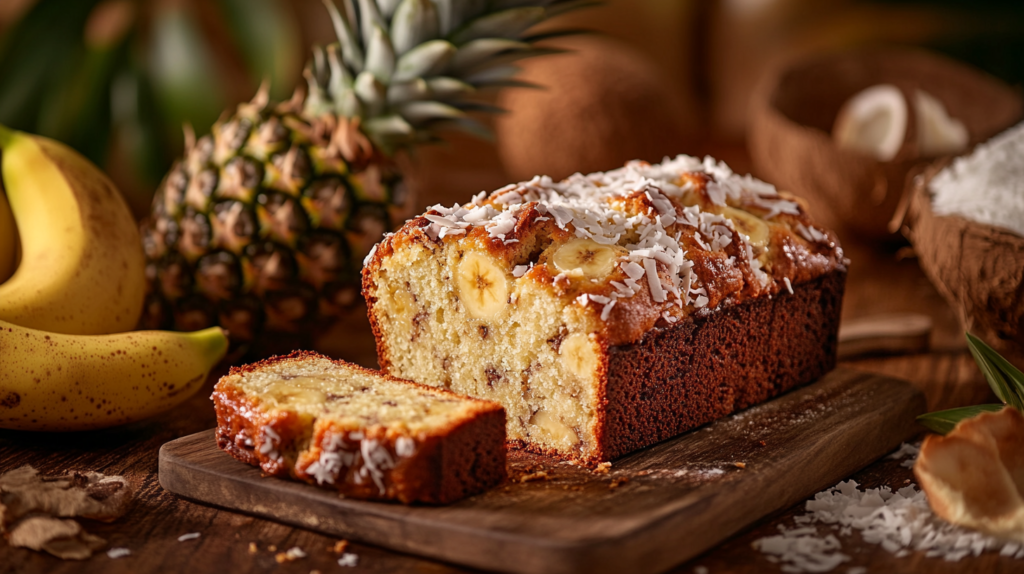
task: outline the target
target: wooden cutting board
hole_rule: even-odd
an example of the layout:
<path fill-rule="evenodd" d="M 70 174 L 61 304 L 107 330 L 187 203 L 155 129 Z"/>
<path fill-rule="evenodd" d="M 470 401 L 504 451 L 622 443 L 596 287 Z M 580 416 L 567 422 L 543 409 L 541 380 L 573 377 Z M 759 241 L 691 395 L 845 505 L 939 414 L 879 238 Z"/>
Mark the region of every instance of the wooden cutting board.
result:
<path fill-rule="evenodd" d="M 507 572 L 566 573 L 659 572 L 699 554 L 774 511 L 785 508 L 841 480 L 889 452 L 922 430 L 913 419 L 926 408 L 922 394 L 905 382 L 859 371 L 836 370 L 812 385 L 617 460 L 609 473 L 602 474 L 544 457 L 514 451 L 509 457 L 510 482 L 485 493 L 446 507 L 411 506 L 347 499 L 308 484 L 261 476 L 260 470 L 236 461 L 216 447 L 213 429 L 164 444 L 159 456 L 159 478 L 164 489 L 192 499 L 347 538 L 467 566 Z"/>

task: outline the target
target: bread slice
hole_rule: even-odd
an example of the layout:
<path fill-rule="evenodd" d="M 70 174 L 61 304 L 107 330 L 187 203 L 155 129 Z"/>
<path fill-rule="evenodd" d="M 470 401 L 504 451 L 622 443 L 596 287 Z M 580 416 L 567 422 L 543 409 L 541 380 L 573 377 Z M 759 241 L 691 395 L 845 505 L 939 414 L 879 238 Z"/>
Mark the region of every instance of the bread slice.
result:
<path fill-rule="evenodd" d="M 377 340 L 378 360 L 388 374 L 501 403 L 506 409 L 509 442 L 592 465 L 663 440 L 816 379 L 833 367 L 847 260 L 835 234 L 813 222 L 800 200 L 713 160 L 680 156 L 656 165 L 636 161 L 610 172 L 573 176 L 560 182 L 543 177 L 504 187 L 458 207 L 435 206 L 386 237 L 367 259 L 363 271 L 363 292 Z"/>
<path fill-rule="evenodd" d="M 349 497 L 409 502 L 448 503 L 488 489 L 505 479 L 505 414 L 500 405 L 401 380 L 311 352 L 298 352 L 233 369 L 216 384 L 213 395 L 218 423 L 216 435 L 218 446 L 239 460 L 257 466 L 270 475 L 290 477 L 333 489 Z"/>

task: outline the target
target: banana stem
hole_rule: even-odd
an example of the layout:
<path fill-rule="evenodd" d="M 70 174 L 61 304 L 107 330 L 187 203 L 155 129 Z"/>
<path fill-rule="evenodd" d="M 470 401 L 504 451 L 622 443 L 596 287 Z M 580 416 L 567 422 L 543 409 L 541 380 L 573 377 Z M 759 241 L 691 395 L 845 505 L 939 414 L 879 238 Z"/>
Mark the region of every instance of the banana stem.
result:
<path fill-rule="evenodd" d="M 194 332 L 189 334 L 206 356 L 222 356 L 226 353 L 228 346 L 228 332 L 220 327 L 211 327 L 209 328 Z"/>

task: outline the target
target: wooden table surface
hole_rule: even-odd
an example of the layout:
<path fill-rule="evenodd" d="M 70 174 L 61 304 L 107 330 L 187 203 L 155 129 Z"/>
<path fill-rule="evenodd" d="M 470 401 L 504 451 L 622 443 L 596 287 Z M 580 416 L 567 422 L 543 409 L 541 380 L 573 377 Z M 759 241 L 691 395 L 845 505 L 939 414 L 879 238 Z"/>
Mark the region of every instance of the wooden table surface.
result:
<path fill-rule="evenodd" d="M 228 572 L 319 572 L 360 571 L 387 572 L 463 572 L 452 566 L 355 543 L 348 550 L 360 556 L 357 568 L 342 569 L 329 549 L 337 540 L 327 536 L 191 502 L 163 491 L 157 480 L 157 451 L 164 442 L 216 426 L 209 390 L 219 373 L 214 373 L 205 389 L 183 405 L 155 419 L 116 429 L 60 435 L 0 431 L 0 473 L 29 463 L 45 474 L 58 474 L 74 468 L 126 476 L 136 488 L 136 497 L 126 516 L 110 524 L 82 521 L 87 530 L 106 539 L 111 547 L 127 547 L 133 554 L 116 560 L 101 552 L 84 562 L 63 561 L 42 553 L 0 545 L 0 573 L 75 572 L 117 573 L 178 572 L 220 574 Z M 877 372 L 911 381 L 925 392 L 931 410 L 991 400 L 988 388 L 965 348 L 962 335 L 951 311 L 924 276 L 913 258 L 898 258 L 893 252 L 846 243 L 852 263 L 843 312 L 844 320 L 890 312 L 916 312 L 930 315 L 935 323 L 930 352 L 916 355 L 864 358 L 843 362 L 845 366 Z M 878 546 L 862 542 L 856 533 L 842 538 L 843 552 L 854 558 L 834 571 L 839 573 L 856 566 L 866 566 L 872 572 L 1020 572 L 1024 564 L 992 554 L 951 563 L 924 557 L 922 552 L 898 559 Z M 751 548 L 752 540 L 777 533 L 778 525 L 793 526 L 792 516 L 802 513 L 802 504 L 762 521 L 704 555 L 678 567 L 672 572 L 692 572 L 700 565 L 712 572 L 780 572 L 779 567 Z M 366 364 L 374 363 L 372 340 L 365 318 L 357 316 L 336 331 L 347 334 L 327 349 L 331 354 Z M 896 461 L 882 459 L 852 477 L 864 486 L 902 487 L 913 475 Z M 276 563 L 272 545 L 282 552 L 296 545 L 309 554 L 306 558 L 290 563 Z M 180 534 L 199 532 L 200 538 L 178 543 Z M 250 553 L 250 543 L 255 543 L 259 550 Z"/>

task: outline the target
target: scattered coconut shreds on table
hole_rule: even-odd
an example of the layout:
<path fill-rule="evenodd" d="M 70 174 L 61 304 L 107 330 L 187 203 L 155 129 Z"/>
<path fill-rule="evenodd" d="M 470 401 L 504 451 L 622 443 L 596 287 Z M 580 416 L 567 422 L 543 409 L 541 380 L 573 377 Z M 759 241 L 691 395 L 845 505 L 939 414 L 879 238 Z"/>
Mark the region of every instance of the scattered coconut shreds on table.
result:
<path fill-rule="evenodd" d="M 128 556 L 132 553 L 128 548 L 119 547 L 117 548 L 112 548 L 107 551 L 107 556 L 112 559 L 116 559 Z"/>
<path fill-rule="evenodd" d="M 192 532 L 194 533 L 189 533 L 181 535 L 177 539 L 178 542 L 183 542 L 192 540 L 200 538 L 201 534 L 197 532 Z"/>
<path fill-rule="evenodd" d="M 920 451 L 920 443 L 915 444 L 903 443 L 899 449 L 891 454 L 886 458 L 896 460 L 907 457 L 901 464 L 902 467 L 907 468 L 913 468 L 916 458 Z"/>
<path fill-rule="evenodd" d="M 351 553 L 344 553 L 337 561 L 339 566 L 346 567 L 354 567 L 358 565 L 359 559 L 358 555 Z"/>
<path fill-rule="evenodd" d="M 977 556 L 985 552 L 999 552 L 1000 556 L 1024 559 L 1024 546 L 1002 540 L 949 524 L 933 514 L 924 493 L 911 484 L 894 492 L 889 487 L 861 490 L 855 481 L 849 480 L 817 494 L 805 503 L 806 513 L 794 518 L 797 527 L 791 530 L 779 525 L 780 535 L 761 538 L 753 542 L 753 547 L 768 555 L 768 561 L 781 564 L 781 570 L 788 573 L 830 572 L 851 558 L 842 552 L 842 543 L 835 533 L 829 532 L 823 535 L 816 524 L 828 525 L 842 537 L 850 536 L 856 529 L 865 542 L 880 545 L 897 557 L 907 556 L 916 551 L 923 552 L 926 557 L 957 561 L 968 556 Z M 912 467 L 919 446 L 905 444 L 888 458 L 895 459 L 907 456 Z"/>

